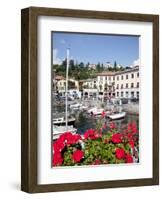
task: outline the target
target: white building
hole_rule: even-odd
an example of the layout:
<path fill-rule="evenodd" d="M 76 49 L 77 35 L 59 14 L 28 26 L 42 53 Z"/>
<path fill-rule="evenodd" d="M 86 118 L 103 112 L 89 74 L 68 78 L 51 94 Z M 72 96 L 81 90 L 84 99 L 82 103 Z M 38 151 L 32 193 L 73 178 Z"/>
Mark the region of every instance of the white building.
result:
<path fill-rule="evenodd" d="M 105 72 L 98 74 L 97 75 L 97 85 L 99 92 L 99 94 L 109 97 L 124 98 L 139 98 L 139 87 L 140 83 L 139 72 L 139 66 L 136 66 L 131 69 L 126 70 L 117 72 Z"/>
<path fill-rule="evenodd" d="M 91 69 L 95 70 L 96 68 L 96 64 L 90 64 L 89 63 L 88 68 Z"/>
<path fill-rule="evenodd" d="M 101 97 L 105 96 L 106 97 L 115 97 L 115 73 L 113 72 L 101 72 L 103 73 L 98 73 L 97 76 L 97 87 L 99 92 L 99 96 Z"/>
<path fill-rule="evenodd" d="M 116 93 L 116 97 L 119 97 L 124 98 L 122 97 L 129 98 L 139 98 L 139 90 L 140 84 L 139 71 L 139 67 L 137 66 L 131 69 L 120 72 L 117 72 L 115 76 L 115 81 Z"/>
<path fill-rule="evenodd" d="M 136 66 L 129 69 L 123 71 L 113 72 L 106 72 L 98 73 L 96 78 L 83 80 L 79 81 L 73 79 L 69 79 L 69 90 L 73 90 L 80 91 L 83 93 L 83 97 L 87 97 L 110 98 L 114 97 L 117 98 L 139 98 L 140 83 L 139 70 L 139 66 Z M 62 76 L 56 76 L 53 82 L 57 92 L 63 95 L 65 94 L 66 81 L 64 77 Z"/>
<path fill-rule="evenodd" d="M 94 97 L 95 99 L 98 95 L 97 80 L 96 78 L 94 79 L 88 79 L 81 81 L 83 82 L 82 85 L 83 97 L 86 98 Z"/>

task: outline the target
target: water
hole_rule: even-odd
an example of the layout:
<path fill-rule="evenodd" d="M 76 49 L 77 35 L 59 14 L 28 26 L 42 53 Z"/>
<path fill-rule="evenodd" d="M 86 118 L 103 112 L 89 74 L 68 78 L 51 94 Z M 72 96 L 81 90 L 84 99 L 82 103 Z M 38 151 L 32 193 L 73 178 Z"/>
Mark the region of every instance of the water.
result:
<path fill-rule="evenodd" d="M 95 117 L 88 114 L 87 113 L 86 111 L 75 110 L 71 110 L 69 109 L 68 111 L 71 116 L 75 117 L 76 120 L 74 126 L 77 130 L 77 133 L 82 134 L 84 134 L 85 131 L 89 129 L 95 129 L 98 123 L 106 124 L 106 126 L 107 126 L 105 130 L 106 132 L 109 128 L 109 124 L 111 121 L 109 118 L 102 118 L 101 116 Z M 139 125 L 139 115 L 135 115 L 127 113 L 125 117 L 125 118 L 119 120 L 115 120 L 111 122 L 114 122 L 119 131 L 121 131 L 121 129 L 125 129 L 126 125 L 130 122 L 135 122 L 137 126 L 138 129 Z M 59 113 L 57 114 L 54 114 L 55 117 L 59 116 L 59 114 L 65 115 L 64 113 L 65 109 L 65 107 L 63 106 L 54 106 L 53 109 L 53 113 Z"/>
<path fill-rule="evenodd" d="M 94 117 L 90 115 L 85 114 L 84 112 L 79 112 L 81 113 L 76 113 L 76 120 L 74 125 L 77 129 L 77 133 L 82 134 L 87 130 L 93 128 L 91 129 L 95 129 L 98 123 L 106 124 L 106 129 L 103 131 L 107 131 L 109 128 L 110 121 L 115 123 L 118 130 L 121 131 L 121 129 L 125 129 L 126 125 L 130 122 L 135 122 L 137 126 L 138 129 L 139 125 L 139 116 L 135 115 L 127 114 L 125 118 L 117 120 L 112 121 L 108 118 L 102 118 L 101 116 L 97 117 Z"/>

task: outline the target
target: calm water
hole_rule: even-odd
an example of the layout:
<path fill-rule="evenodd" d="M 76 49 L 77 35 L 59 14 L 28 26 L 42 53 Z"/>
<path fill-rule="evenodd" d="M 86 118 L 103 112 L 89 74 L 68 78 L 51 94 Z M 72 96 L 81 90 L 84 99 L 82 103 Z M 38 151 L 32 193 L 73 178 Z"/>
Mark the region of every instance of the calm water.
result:
<path fill-rule="evenodd" d="M 79 112 L 81 113 L 76 113 L 76 118 L 75 125 L 73 125 L 77 128 L 77 132 L 81 134 L 83 134 L 87 129 L 96 128 L 96 125 L 101 121 L 103 125 L 105 123 L 107 127 L 105 130 L 105 131 L 109 129 L 109 124 L 111 121 L 107 118 L 102 119 L 99 115 L 99 117 L 95 117 L 88 115 L 83 112 Z M 128 113 L 124 119 L 116 120 L 112 121 L 113 122 L 114 122 L 119 130 L 126 127 L 126 125 L 130 122 L 136 122 L 138 128 L 139 126 L 139 116 L 129 114 Z"/>
<path fill-rule="evenodd" d="M 104 123 L 108 126 L 107 127 L 105 131 L 107 130 L 109 126 L 110 120 L 107 118 L 102 119 L 100 116 L 96 117 L 94 117 L 86 113 L 86 111 L 73 110 L 69 110 L 69 114 L 74 117 L 75 117 L 76 121 L 75 122 L 74 127 L 77 128 L 77 133 L 82 134 L 87 130 L 92 128 L 92 129 L 96 128 L 97 124 L 100 122 Z M 136 115 L 127 114 L 125 118 L 123 119 L 111 121 L 113 122 L 114 122 L 119 130 L 120 130 L 126 126 L 129 122 L 135 122 L 137 125 L 137 129 L 139 126 L 139 117 L 140 116 Z M 55 109 L 53 109 L 53 113 L 55 112 L 62 113 L 63 111 L 63 116 L 65 110 L 64 106 L 55 106 Z"/>

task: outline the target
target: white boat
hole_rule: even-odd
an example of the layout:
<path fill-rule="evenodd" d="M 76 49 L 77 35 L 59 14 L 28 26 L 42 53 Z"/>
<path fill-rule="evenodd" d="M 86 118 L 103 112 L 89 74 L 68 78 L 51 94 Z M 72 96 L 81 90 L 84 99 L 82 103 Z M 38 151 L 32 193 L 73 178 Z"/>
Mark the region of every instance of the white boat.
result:
<path fill-rule="evenodd" d="M 104 109 L 102 108 L 92 107 L 94 108 L 89 109 L 87 112 L 90 114 L 97 115 L 101 115 L 102 113 L 103 111 L 104 113 Z"/>
<path fill-rule="evenodd" d="M 70 107 L 72 109 L 78 109 L 83 106 L 81 105 L 83 104 L 78 103 L 74 104 L 71 104 Z"/>
<path fill-rule="evenodd" d="M 57 126 L 53 125 L 53 140 L 55 140 L 61 135 L 66 132 L 71 132 L 72 134 L 76 134 L 77 130 L 77 129 L 72 126 L 73 125 L 69 126 L 65 127 L 67 126 Z"/>
<path fill-rule="evenodd" d="M 106 116 L 113 120 L 124 118 L 126 116 L 126 112 L 118 112 L 120 113 L 107 114 Z"/>
<path fill-rule="evenodd" d="M 87 110 L 88 108 L 88 106 L 86 106 L 82 105 L 80 108 L 80 110 Z"/>
<path fill-rule="evenodd" d="M 65 117 L 57 117 L 59 118 L 54 118 L 53 121 L 53 125 L 62 125 L 66 124 L 66 120 Z M 68 117 L 67 122 L 67 124 L 71 125 L 69 124 L 74 124 L 75 120 L 75 118 L 73 117 Z"/>

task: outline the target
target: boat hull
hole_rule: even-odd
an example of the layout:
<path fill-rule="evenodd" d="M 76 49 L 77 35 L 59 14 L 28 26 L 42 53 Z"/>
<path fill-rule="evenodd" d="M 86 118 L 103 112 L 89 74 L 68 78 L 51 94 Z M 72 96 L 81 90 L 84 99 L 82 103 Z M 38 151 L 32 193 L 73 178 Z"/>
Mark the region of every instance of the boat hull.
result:
<path fill-rule="evenodd" d="M 64 121 L 62 122 L 53 122 L 53 125 L 65 125 L 67 123 Z M 68 125 L 74 125 L 75 124 L 75 120 L 71 120 L 73 121 L 68 121 Z"/>
<path fill-rule="evenodd" d="M 107 115 L 108 118 L 112 120 L 114 120 L 123 119 L 126 115 L 126 113 L 124 112 L 122 113 L 120 113 L 111 115 Z"/>

